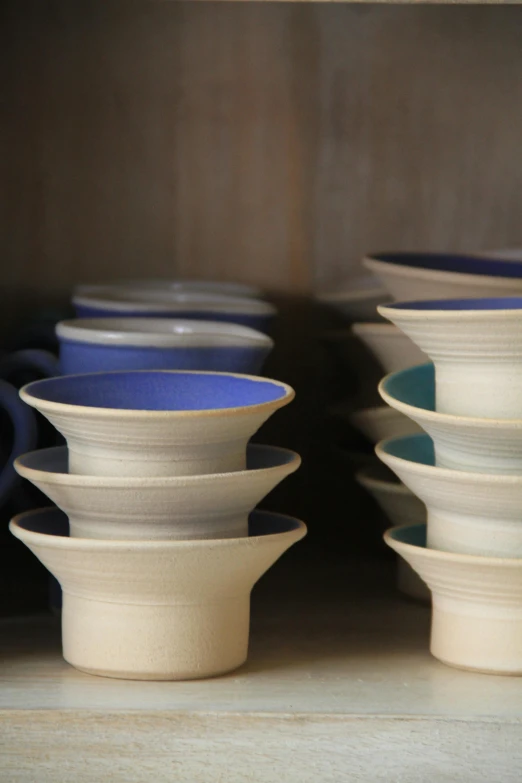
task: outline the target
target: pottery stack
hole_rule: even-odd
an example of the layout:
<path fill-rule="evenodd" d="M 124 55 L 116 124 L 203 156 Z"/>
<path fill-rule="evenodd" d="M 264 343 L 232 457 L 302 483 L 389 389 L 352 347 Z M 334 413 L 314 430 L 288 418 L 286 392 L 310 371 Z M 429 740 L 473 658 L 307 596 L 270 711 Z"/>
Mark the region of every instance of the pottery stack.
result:
<path fill-rule="evenodd" d="M 59 581 L 63 592 L 62 634 L 64 658 L 75 667 L 92 674 L 131 679 L 189 679 L 220 674 L 242 665 L 248 653 L 250 591 L 255 583 L 282 553 L 307 533 L 304 524 L 287 516 L 254 510 L 263 497 L 300 466 L 300 457 L 290 450 L 248 443 L 265 420 L 293 400 L 294 390 L 282 382 L 244 373 L 201 370 L 202 365 L 259 367 L 272 346 L 271 339 L 242 324 L 200 322 L 185 310 L 188 320 L 143 317 L 144 313 L 121 319 L 115 312 L 59 323 L 60 361 L 48 356 L 50 377 L 30 383 L 20 390 L 22 400 L 46 418 L 63 437 L 65 445 L 26 453 L 15 461 L 16 471 L 48 496 L 57 507 L 22 513 L 11 522 L 11 532 L 28 546 Z M 224 296 L 210 304 L 228 318 L 234 310 L 234 297 Z M 240 309 L 263 308 L 266 303 L 251 300 Z M 84 367 L 98 372 L 78 372 Z"/>
<path fill-rule="evenodd" d="M 500 674 L 522 674 L 522 394 L 522 297 L 406 301 L 378 308 L 381 314 L 403 330 L 434 363 L 390 374 L 379 386 L 383 400 L 419 424 L 426 433 L 397 437 L 379 443 L 376 450 L 379 457 L 427 506 L 427 525 L 412 525 L 390 530 L 386 535 L 387 543 L 413 567 L 430 588 L 432 595 L 431 652 L 442 661 L 457 667 Z"/>

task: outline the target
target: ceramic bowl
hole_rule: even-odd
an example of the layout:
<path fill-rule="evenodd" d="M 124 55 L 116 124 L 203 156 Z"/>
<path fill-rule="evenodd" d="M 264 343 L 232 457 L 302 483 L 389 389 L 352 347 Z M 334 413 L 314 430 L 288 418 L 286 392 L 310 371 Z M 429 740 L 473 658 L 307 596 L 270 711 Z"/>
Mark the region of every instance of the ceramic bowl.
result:
<path fill-rule="evenodd" d="M 218 373 L 163 371 L 130 371 L 65 376 L 38 381 L 23 387 L 20 393 L 22 399 L 46 417 L 66 439 L 69 450 L 69 472 L 79 474 L 105 476 L 147 477 L 196 475 L 244 470 L 246 466 L 246 444 L 259 427 L 279 408 L 289 403 L 295 392 L 286 384 L 253 376 Z"/>
<path fill-rule="evenodd" d="M 59 374 L 72 374 L 111 370 L 150 369 L 205 370 L 257 374 L 273 347 L 273 340 L 265 334 L 237 324 L 191 320 L 140 318 L 108 318 L 104 319 L 78 319 L 59 322 L 55 328 L 60 344 Z"/>
<path fill-rule="evenodd" d="M 379 391 L 383 400 L 398 411 L 409 417 L 431 436 L 434 441 L 436 464 L 441 467 L 474 472 L 518 475 L 522 473 L 522 420 L 488 419 L 458 416 L 439 413 L 434 411 L 435 389 L 434 365 L 428 364 L 389 375 L 379 384 Z"/>
<path fill-rule="evenodd" d="M 73 296 L 73 303 L 78 318 L 135 317 L 163 317 L 232 322 L 265 332 L 269 327 L 277 311 L 273 305 L 265 301 L 246 297 L 242 298 L 202 292 L 184 292 L 143 288 L 139 290 L 114 287 L 99 286 L 90 288 L 89 293 Z"/>
<path fill-rule="evenodd" d="M 176 477 L 131 478 L 88 476 L 67 473 L 68 456 L 66 447 L 40 450 L 23 455 L 16 460 L 15 468 L 19 474 L 34 484 L 68 515 L 71 537 L 106 539 L 161 540 L 240 537 L 248 534 L 248 516 L 261 500 L 281 481 L 299 467 L 301 460 L 297 454 L 289 450 L 268 446 L 249 444 L 247 448 L 247 470 L 207 475 Z"/>
<path fill-rule="evenodd" d="M 373 498 L 392 526 L 423 523 L 426 519 L 426 509 L 423 503 L 403 484 L 396 480 L 393 473 L 381 470 L 383 466 L 378 466 L 360 469 L 355 475 L 356 482 L 365 489 Z M 399 559 L 397 566 L 397 587 L 401 593 L 425 602 L 430 600 L 430 594 L 425 584 L 404 560 Z"/>
<path fill-rule="evenodd" d="M 33 412 L 24 405 L 19 398 L 16 388 L 3 380 L 0 380 L 0 412 L 10 421 L 10 427 L 5 427 L 3 421 L 0 430 L 0 508 L 6 503 L 17 486 L 19 479 L 12 464 L 16 458 L 25 451 L 36 446 L 38 433 L 36 419 Z"/>
<path fill-rule="evenodd" d="M 380 320 L 377 311 L 377 305 L 389 301 L 389 293 L 378 281 L 375 277 L 368 275 L 349 278 L 344 284 L 329 292 L 317 294 L 316 298 L 319 303 L 331 308 L 343 317 L 350 321 L 371 321 Z"/>
<path fill-rule="evenodd" d="M 200 293 L 239 297 L 262 298 L 264 293 L 259 287 L 254 285 L 234 282 L 186 279 L 170 279 L 147 278 L 143 279 L 122 279 L 113 281 L 106 284 L 82 284 L 75 286 L 73 293 L 77 296 L 89 295 L 93 289 L 95 293 L 102 287 L 140 290 L 155 290 L 185 293 Z"/>
<path fill-rule="evenodd" d="M 62 638 L 64 659 L 75 667 L 91 674 L 128 679 L 170 680 L 209 677 L 237 668 L 247 659 L 250 593 L 255 582 L 290 546 L 306 534 L 306 525 L 292 518 L 264 512 L 253 512 L 248 537 L 189 541 L 127 541 L 68 538 L 66 516 L 55 509 L 44 509 L 20 515 L 10 522 L 10 531 L 27 546 L 59 581 L 63 589 Z"/>
<path fill-rule="evenodd" d="M 494 557 L 522 557 L 522 524 L 520 510 L 522 506 L 522 476 L 475 473 L 435 467 L 433 445 L 429 436 L 422 434 L 388 440 L 377 445 L 376 454 L 399 478 L 414 493 L 427 505 L 427 547 L 443 551 Z"/>
<path fill-rule="evenodd" d="M 403 414 L 396 410 L 387 406 L 380 406 L 363 409 L 347 414 L 348 421 L 356 430 L 364 435 L 371 443 L 376 444 L 378 441 L 396 436 L 409 434 L 422 431 L 417 423 Z"/>
<path fill-rule="evenodd" d="M 374 274 L 396 300 L 451 299 L 458 297 L 482 297 L 507 296 L 522 292 L 522 263 L 494 258 L 487 258 L 479 255 L 471 256 L 447 253 L 403 252 L 368 255 L 363 261 L 363 266 Z"/>
<path fill-rule="evenodd" d="M 461 668 L 496 674 L 522 674 L 522 560 L 472 556 L 438 551 L 425 546 L 426 529 L 423 524 L 390 529 L 385 535 L 385 542 L 408 562 L 427 584 L 432 592 L 432 620 L 430 650 L 433 655 L 444 663 Z"/>
<path fill-rule="evenodd" d="M 377 360 L 386 374 L 420 364 L 425 363 L 429 359 L 402 330 L 392 324 L 378 323 L 354 323 L 351 328 L 352 332 L 357 336 Z M 382 308 L 378 310 L 382 313 Z"/>
<path fill-rule="evenodd" d="M 445 300 L 397 303 L 379 308 L 382 315 L 390 320 L 406 333 L 429 357 L 435 365 L 436 391 L 436 410 L 443 413 L 490 418 L 522 418 L 522 395 L 518 392 L 522 379 L 522 297 Z"/>

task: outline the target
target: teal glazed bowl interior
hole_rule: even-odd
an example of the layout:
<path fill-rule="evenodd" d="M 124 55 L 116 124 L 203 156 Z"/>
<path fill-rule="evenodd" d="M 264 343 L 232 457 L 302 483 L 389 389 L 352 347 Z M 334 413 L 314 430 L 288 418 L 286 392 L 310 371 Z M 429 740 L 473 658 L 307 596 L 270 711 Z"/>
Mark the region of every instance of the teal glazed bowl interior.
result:
<path fill-rule="evenodd" d="M 385 536 L 399 542 L 405 544 L 415 547 L 426 548 L 427 538 L 427 524 L 416 524 L 414 525 L 409 525 L 392 528 L 387 531 Z"/>
<path fill-rule="evenodd" d="M 382 389 L 391 397 L 407 405 L 435 412 L 435 367 L 431 362 L 390 374 L 382 382 Z"/>
<path fill-rule="evenodd" d="M 435 466 L 435 455 L 433 441 L 426 433 L 419 433 L 417 434 L 398 437 L 383 441 L 379 444 L 379 449 L 383 452 L 397 458 L 413 463 L 431 466 Z"/>

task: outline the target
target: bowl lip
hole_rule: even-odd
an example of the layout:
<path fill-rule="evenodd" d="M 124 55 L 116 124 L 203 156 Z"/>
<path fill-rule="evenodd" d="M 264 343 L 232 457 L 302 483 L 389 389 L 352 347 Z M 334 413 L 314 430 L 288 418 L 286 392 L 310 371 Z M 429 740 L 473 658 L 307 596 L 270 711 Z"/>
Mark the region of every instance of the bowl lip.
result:
<path fill-rule="evenodd" d="M 135 289 L 146 288 L 150 290 L 156 288 L 182 291 L 200 293 L 215 293 L 219 295 L 227 295 L 245 298 L 260 298 L 264 296 L 264 291 L 257 285 L 232 281 L 199 279 L 193 278 L 123 278 L 110 281 L 106 283 L 99 282 L 91 283 L 81 283 L 76 285 L 73 290 L 74 296 L 86 293 L 93 289 L 100 289 L 100 287 Z"/>
<path fill-rule="evenodd" d="M 377 465 L 367 466 L 359 468 L 354 472 L 354 477 L 358 484 L 365 488 L 370 487 L 381 492 L 402 497 L 416 497 L 414 493 L 403 483 L 399 480 L 392 480 L 383 478 L 379 478 L 371 475 L 372 469 L 378 468 L 379 462 Z"/>
<path fill-rule="evenodd" d="M 443 252 L 409 251 L 380 251 L 366 254 L 362 261 L 363 267 L 377 274 L 381 271 L 390 270 L 397 276 L 429 280 L 449 280 L 472 283 L 487 284 L 500 287 L 506 281 L 522 281 L 522 261 L 501 259 L 497 256 L 492 257 L 477 253 L 472 254 Z M 425 260 L 443 257 L 465 259 L 469 261 L 477 261 L 480 267 L 489 261 L 494 263 L 498 270 L 496 274 L 480 273 L 438 269 L 434 267 L 409 264 L 404 262 L 415 257 L 425 259 Z M 515 270 L 518 266 L 519 274 L 510 274 L 507 272 Z M 505 274 L 498 273 L 503 269 L 507 270 Z M 403 263 L 398 259 L 402 259 Z"/>
<path fill-rule="evenodd" d="M 465 427 L 472 429 L 490 430 L 492 429 L 505 431 L 522 430 L 522 419 L 498 419 L 478 417 L 466 417 L 454 414 L 447 414 L 416 406 L 399 400 L 388 392 L 386 387 L 391 380 L 395 380 L 399 373 L 410 373 L 431 366 L 431 361 L 417 365 L 390 373 L 384 376 L 378 385 L 378 392 L 386 404 L 415 421 L 449 426 Z"/>
<path fill-rule="evenodd" d="M 86 552 L 113 550 L 117 552 L 165 552 L 165 550 L 216 549 L 233 546 L 254 546 L 264 542 L 281 541 L 286 538 L 297 541 L 306 535 L 307 527 L 304 522 L 292 516 L 264 510 L 255 510 L 250 513 L 264 517 L 282 519 L 289 527 L 276 533 L 231 538 L 152 540 L 104 539 L 89 539 L 34 532 L 23 527 L 23 520 L 44 513 L 66 515 L 55 506 L 47 506 L 18 514 L 9 521 L 10 532 L 25 543 L 49 548 L 71 550 L 81 550 Z"/>
<path fill-rule="evenodd" d="M 425 320 L 481 320 L 520 320 L 522 316 L 522 296 L 501 296 L 499 297 L 457 297 L 450 299 L 422 299 L 407 301 L 403 300 L 388 304 L 378 305 L 378 312 L 386 319 L 400 318 L 401 322 Z M 517 302 L 517 307 L 476 307 L 477 303 L 493 302 Z M 469 302 L 469 307 L 464 306 L 449 308 L 448 305 L 464 305 Z"/>
<path fill-rule="evenodd" d="M 371 406 L 369 407 L 356 409 L 356 410 L 346 414 L 348 420 L 357 422 L 362 421 L 374 421 L 400 419 L 401 415 L 399 411 L 396 410 L 388 405 L 384 404 L 384 405 Z M 342 417 L 342 414 L 337 414 L 341 417 Z"/>
<path fill-rule="evenodd" d="M 315 300 L 325 304 L 340 304 L 354 302 L 358 302 L 365 299 L 372 300 L 383 297 L 390 297 L 389 291 L 386 288 L 378 279 L 371 274 L 360 274 L 344 280 L 334 289 L 329 289 L 315 293 Z"/>
<path fill-rule="evenodd" d="M 283 473 L 289 475 L 297 470 L 302 462 L 300 455 L 295 451 L 285 448 L 270 445 L 249 443 L 246 452 L 274 454 L 288 457 L 287 461 L 261 468 L 248 468 L 238 471 L 182 476 L 142 477 L 99 476 L 82 474 L 62 473 L 29 466 L 25 464 L 26 460 L 36 455 L 53 457 L 67 454 L 67 445 L 29 451 L 19 456 L 13 463 L 18 474 L 34 483 L 89 489 L 155 489 L 217 483 L 228 480 L 239 480 L 257 475 L 271 475 Z"/>
<path fill-rule="evenodd" d="M 224 349 L 234 347 L 260 347 L 273 348 L 274 342 L 272 338 L 264 333 L 246 326 L 229 322 L 191 319 L 120 317 L 100 317 L 98 318 L 79 318 L 63 320 L 57 323 L 55 330 L 57 336 L 60 340 L 84 343 L 90 345 L 130 346 L 148 348 L 182 348 L 189 349 L 207 347 Z M 211 339 L 217 335 L 237 339 L 237 346 L 230 342 L 220 345 Z M 187 336 L 192 340 L 188 344 L 182 342 Z"/>
<path fill-rule="evenodd" d="M 265 410 L 275 410 L 291 402 L 295 396 L 295 390 L 284 382 L 259 376 L 245 374 L 209 371 L 177 370 L 119 370 L 67 375 L 34 381 L 22 387 L 19 392 L 21 399 L 41 412 L 93 418 L 119 418 L 137 420 L 184 418 L 210 417 L 238 415 L 248 415 Z M 72 378 L 102 376 L 133 375 L 139 373 L 148 374 L 191 375 L 223 376 L 249 380 L 260 383 L 268 383 L 279 387 L 285 392 L 282 396 L 274 400 L 243 406 L 194 410 L 152 410 L 97 407 L 57 402 L 33 396 L 32 391 L 35 387 L 57 382 L 62 378 L 66 381 Z"/>
<path fill-rule="evenodd" d="M 131 312 L 175 313 L 181 315 L 185 312 L 218 313 L 234 314 L 252 316 L 275 316 L 277 312 L 276 306 L 267 301 L 250 297 L 241 297 L 215 293 L 202 292 L 172 291 L 171 298 L 163 301 L 145 300 L 139 298 L 139 291 L 135 289 L 111 288 L 107 286 L 100 286 L 98 292 L 94 290 L 88 294 L 73 295 L 72 302 L 74 306 L 91 308 L 108 311 L 117 311 L 122 313 Z M 149 289 L 149 294 L 153 294 L 155 289 Z M 137 298 L 132 298 L 133 292 Z M 127 297 L 121 295 L 127 293 Z"/>
<path fill-rule="evenodd" d="M 495 473 L 488 473 L 466 470 L 458 470 L 435 465 L 428 465 L 391 454 L 387 450 L 391 444 L 407 440 L 432 440 L 428 433 L 414 433 L 410 435 L 396 436 L 379 441 L 375 446 L 375 452 L 378 458 L 388 466 L 395 465 L 402 466 L 411 473 L 421 476 L 436 478 L 452 484 L 461 484 L 478 483 L 490 486 L 499 485 L 503 487 L 522 486 L 522 475 Z"/>
<path fill-rule="evenodd" d="M 391 547 L 390 541 L 394 542 L 405 552 L 409 551 L 413 553 L 417 553 L 422 552 L 424 557 L 437 561 L 453 562 L 457 565 L 476 565 L 477 567 L 492 566 L 516 569 L 522 569 L 522 558 L 506 558 L 448 552 L 414 544 L 406 543 L 400 539 L 401 531 L 403 533 L 414 528 L 421 529 L 419 528 L 427 529 L 427 523 L 412 523 L 388 528 L 383 535 L 384 541 Z"/>

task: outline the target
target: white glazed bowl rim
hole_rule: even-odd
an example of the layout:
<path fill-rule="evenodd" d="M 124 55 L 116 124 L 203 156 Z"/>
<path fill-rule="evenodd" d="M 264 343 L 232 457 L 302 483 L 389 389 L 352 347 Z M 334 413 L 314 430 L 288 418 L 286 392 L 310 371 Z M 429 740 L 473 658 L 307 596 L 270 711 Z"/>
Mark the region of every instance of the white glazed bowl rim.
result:
<path fill-rule="evenodd" d="M 378 305 L 377 310 L 385 318 L 392 320 L 394 316 L 400 315 L 401 321 L 412 320 L 418 321 L 420 316 L 430 320 L 471 320 L 476 319 L 485 320 L 520 320 L 522 316 L 522 296 L 511 296 L 493 297 L 459 297 L 452 299 L 428 299 L 396 302 L 384 305 Z M 507 305 L 498 307 L 488 306 L 493 301 Z M 510 307 L 508 303 L 513 303 Z"/>
<path fill-rule="evenodd" d="M 222 408 L 190 410 L 158 410 L 128 409 L 88 406 L 57 402 L 33 395 L 30 389 L 55 382 L 60 378 L 50 378 L 31 382 L 21 388 L 19 394 L 23 401 L 43 412 L 50 413 L 76 415 L 95 418 L 104 417 L 138 420 L 185 418 L 210 417 L 257 413 L 266 410 L 274 410 L 287 404 L 296 396 L 293 388 L 283 382 L 258 376 L 234 373 L 204 371 L 174 370 L 137 370 L 127 371 L 118 371 L 78 374 L 63 376 L 69 381 L 73 378 L 86 378 L 96 376 L 162 373 L 167 374 L 221 376 L 225 376 L 251 380 L 260 383 L 266 383 L 278 386 L 284 391 L 281 397 L 264 402 L 241 406 Z"/>
<path fill-rule="evenodd" d="M 387 374 L 380 382 L 378 386 L 378 391 L 382 399 L 391 407 L 415 420 L 457 426 L 466 426 L 471 428 L 505 430 L 522 429 L 522 419 L 498 419 L 478 417 L 467 417 L 454 414 L 447 414 L 405 403 L 389 394 L 386 389 L 386 385 L 392 378 L 400 373 L 412 372 L 431 363 L 424 364 Z"/>
<path fill-rule="evenodd" d="M 522 282 L 522 278 L 517 276 L 480 274 L 476 273 L 450 271 L 418 266 L 411 266 L 382 259 L 382 257 L 392 253 L 380 252 L 366 255 L 362 261 L 363 267 L 376 274 L 389 270 L 395 277 L 405 277 L 428 281 L 450 282 L 454 281 L 463 284 L 482 284 L 497 287 L 501 287 L 511 281 Z M 476 254 L 471 257 L 483 260 L 483 255 Z M 397 255 L 406 255 L 406 253 L 401 253 Z M 419 255 L 426 255 L 424 252 Z"/>
<path fill-rule="evenodd" d="M 401 540 L 401 531 L 427 529 L 427 523 L 415 523 L 392 527 L 385 531 L 383 537 L 388 546 L 391 539 L 398 544 L 403 551 L 417 552 L 422 549 L 425 557 L 430 559 L 455 563 L 457 565 L 463 564 L 471 565 L 475 565 L 479 568 L 490 566 L 501 567 L 514 570 L 518 569 L 522 570 L 522 558 L 505 558 L 465 554 L 450 552 L 434 549 L 430 547 L 407 543 Z"/>
<path fill-rule="evenodd" d="M 206 347 L 223 348 L 241 346 L 273 348 L 274 341 L 266 334 L 242 325 L 218 321 L 160 318 L 123 318 L 80 318 L 61 321 L 56 326 L 56 333 L 59 338 L 95 345 L 115 345 L 153 347 L 185 347 L 189 348 Z"/>
<path fill-rule="evenodd" d="M 31 510 L 15 516 L 9 523 L 10 532 L 18 538 L 35 546 L 48 546 L 51 539 L 53 548 L 87 551 L 104 551 L 108 550 L 126 552 L 132 551 L 161 552 L 168 550 L 203 548 L 218 548 L 234 546 L 251 546 L 260 541 L 281 540 L 286 537 L 290 539 L 303 538 L 307 531 L 305 523 L 292 516 L 263 510 L 256 510 L 251 513 L 260 519 L 266 518 L 281 523 L 284 528 L 277 532 L 246 536 L 235 538 L 146 540 L 108 539 L 89 539 L 65 536 L 52 533 L 40 533 L 24 527 L 24 520 L 44 514 L 49 514 L 66 519 L 66 514 L 54 506 Z"/>
<path fill-rule="evenodd" d="M 72 303 L 76 306 L 91 307 L 102 310 L 115 310 L 124 312 L 154 312 L 163 313 L 167 312 L 180 313 L 193 311 L 266 316 L 274 316 L 277 312 L 276 307 L 268 302 L 254 298 L 231 296 L 216 293 L 198 292 L 181 292 L 150 289 L 138 290 L 104 286 L 99 286 L 97 290 L 92 289 L 88 295 L 83 294 L 73 296 Z"/>
<path fill-rule="evenodd" d="M 405 469 L 418 475 L 427 475 L 436 476 L 454 484 L 467 484 L 474 480 L 483 484 L 491 485 L 512 486 L 522 485 L 522 475 L 502 474 L 491 474 L 467 470 L 457 470 L 423 463 L 397 456 L 388 451 L 390 445 L 413 440 L 431 440 L 430 436 L 425 433 L 417 433 L 410 435 L 393 437 L 380 441 L 375 447 L 375 452 L 378 458 L 387 465 L 394 464 L 403 465 Z"/>
<path fill-rule="evenodd" d="M 171 487 L 204 484 L 254 474 L 261 471 L 265 473 L 279 473 L 282 469 L 291 473 L 298 469 L 301 463 L 301 456 L 289 449 L 261 444 L 248 443 L 246 456 L 265 453 L 274 462 L 265 467 L 249 468 L 244 470 L 221 473 L 180 476 L 150 477 L 120 477 L 77 474 L 47 470 L 43 467 L 35 467 L 30 464 L 38 461 L 45 464 L 45 457 L 67 460 L 67 446 L 59 446 L 25 453 L 16 459 L 14 465 L 18 473 L 25 478 L 36 483 L 57 484 L 61 486 L 96 488 L 127 489 Z"/>

